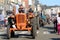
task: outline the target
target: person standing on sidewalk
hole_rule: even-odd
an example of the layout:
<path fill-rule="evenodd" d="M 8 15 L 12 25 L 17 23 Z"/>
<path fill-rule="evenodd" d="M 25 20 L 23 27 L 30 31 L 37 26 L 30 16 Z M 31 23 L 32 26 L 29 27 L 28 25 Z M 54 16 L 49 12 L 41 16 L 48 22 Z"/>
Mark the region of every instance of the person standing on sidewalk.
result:
<path fill-rule="evenodd" d="M 57 17 L 55 17 L 53 21 L 54 27 L 54 32 L 57 32 Z"/>
<path fill-rule="evenodd" d="M 0 13 L 0 26 L 3 27 L 4 27 L 4 15 L 3 17 L 2 13 Z"/>

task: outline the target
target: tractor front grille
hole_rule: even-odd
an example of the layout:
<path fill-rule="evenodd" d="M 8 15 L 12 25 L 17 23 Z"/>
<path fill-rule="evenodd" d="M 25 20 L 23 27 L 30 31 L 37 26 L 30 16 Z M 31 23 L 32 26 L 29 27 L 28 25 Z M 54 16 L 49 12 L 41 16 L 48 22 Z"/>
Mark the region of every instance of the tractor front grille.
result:
<path fill-rule="evenodd" d="M 18 15 L 18 23 L 24 23 L 25 21 L 25 16 L 23 15 Z"/>

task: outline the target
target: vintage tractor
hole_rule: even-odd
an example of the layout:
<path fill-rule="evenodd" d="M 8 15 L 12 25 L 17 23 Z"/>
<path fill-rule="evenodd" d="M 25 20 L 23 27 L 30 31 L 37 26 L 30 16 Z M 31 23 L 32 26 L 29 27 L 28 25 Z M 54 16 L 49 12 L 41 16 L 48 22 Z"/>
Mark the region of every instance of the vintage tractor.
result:
<path fill-rule="evenodd" d="M 36 20 L 35 21 L 36 17 L 26 16 L 28 15 L 24 13 L 20 13 L 18 14 L 17 14 L 14 16 L 9 17 L 8 20 L 7 33 L 7 38 L 11 38 L 11 36 L 14 36 L 16 30 L 17 31 L 30 31 L 31 33 L 32 38 L 35 39 L 36 35 L 36 28 L 37 30 L 36 26 L 36 22 L 35 24 Z M 15 27 L 15 28 L 12 26 L 14 23 Z M 31 19 L 28 18 L 31 17 Z M 11 20 L 12 18 L 13 20 L 13 21 Z M 14 20 L 16 22 L 13 22 Z"/>

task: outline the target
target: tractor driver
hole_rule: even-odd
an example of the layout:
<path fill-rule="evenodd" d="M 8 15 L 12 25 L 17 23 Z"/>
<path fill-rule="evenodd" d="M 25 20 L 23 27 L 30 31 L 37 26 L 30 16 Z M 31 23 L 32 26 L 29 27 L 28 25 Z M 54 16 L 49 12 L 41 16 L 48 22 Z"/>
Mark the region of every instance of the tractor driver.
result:
<path fill-rule="evenodd" d="M 18 10 L 20 14 L 21 13 L 24 13 L 25 11 L 23 5 L 20 5 Z"/>

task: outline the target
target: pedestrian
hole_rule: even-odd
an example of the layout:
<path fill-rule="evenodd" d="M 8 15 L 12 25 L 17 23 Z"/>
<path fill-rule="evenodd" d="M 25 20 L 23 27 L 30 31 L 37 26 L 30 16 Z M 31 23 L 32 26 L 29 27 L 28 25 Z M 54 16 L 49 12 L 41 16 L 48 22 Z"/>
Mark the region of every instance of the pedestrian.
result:
<path fill-rule="evenodd" d="M 28 11 L 28 14 L 30 19 L 34 17 L 34 13 L 31 7 Z"/>
<path fill-rule="evenodd" d="M 14 11 L 13 13 L 12 11 L 8 18 L 8 23 L 9 23 L 11 28 L 16 28 L 15 23 L 16 23 Z"/>
<path fill-rule="evenodd" d="M 54 32 L 57 32 L 57 17 L 55 17 L 53 21 L 54 27 Z"/>
<path fill-rule="evenodd" d="M 1 12 L 0 14 L 0 26 L 3 27 L 4 27 L 4 16 Z"/>
<path fill-rule="evenodd" d="M 57 26 L 58 34 L 60 34 L 60 13 L 59 11 L 57 18 Z"/>
<path fill-rule="evenodd" d="M 40 17 L 42 17 L 42 12 L 41 10 Z"/>
<path fill-rule="evenodd" d="M 17 4 L 13 6 L 13 11 L 16 15 L 18 13 L 19 5 L 17 5 Z"/>
<path fill-rule="evenodd" d="M 30 25 L 31 19 L 32 19 L 34 14 L 33 13 L 32 7 L 31 9 L 30 7 L 27 14 L 28 24 L 27 22 L 28 25 L 27 26 L 31 27 L 31 23 Z"/>
<path fill-rule="evenodd" d="M 50 16 L 48 14 L 45 16 L 47 16 L 46 20 L 47 18 L 47 24 L 50 24 Z"/>

